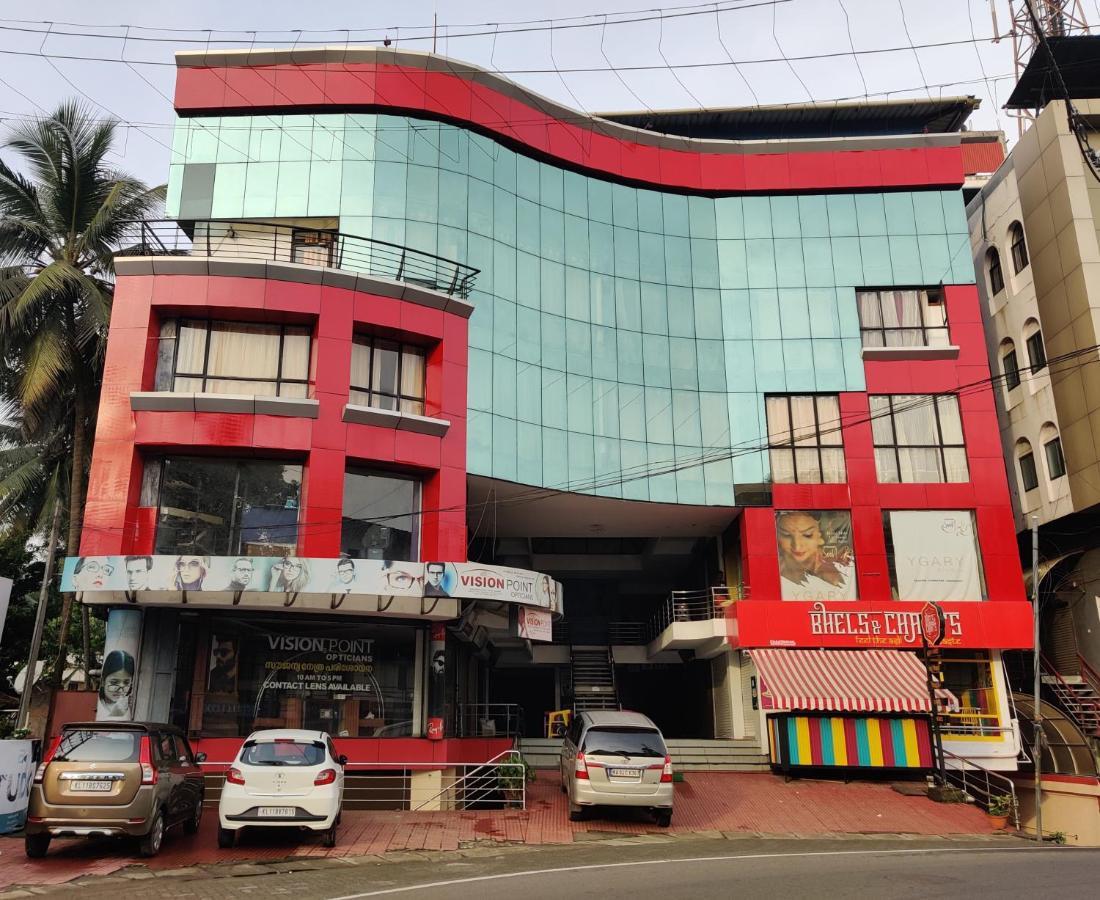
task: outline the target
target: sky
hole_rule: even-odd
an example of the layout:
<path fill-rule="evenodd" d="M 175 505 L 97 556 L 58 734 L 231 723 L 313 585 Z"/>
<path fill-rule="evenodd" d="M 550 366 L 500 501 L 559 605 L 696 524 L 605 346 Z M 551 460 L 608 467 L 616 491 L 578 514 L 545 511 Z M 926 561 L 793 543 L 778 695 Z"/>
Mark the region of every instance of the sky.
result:
<path fill-rule="evenodd" d="M 152 184 L 166 180 L 171 136 L 174 50 L 216 47 L 378 43 L 387 35 L 399 47 L 430 51 L 433 14 L 438 15 L 438 52 L 503 73 L 527 87 L 581 111 L 737 106 L 846 99 L 976 95 L 982 106 L 971 118 L 970 128 L 1004 130 L 1013 139 L 1017 123 L 1000 108 L 1012 89 L 1012 40 L 994 41 L 993 8 L 1001 35 L 1010 28 L 1009 0 L 720 0 L 707 6 L 688 0 L 646 0 L 528 0 L 525 4 L 495 0 L 407 0 L 399 4 L 342 0 L 305 4 L 283 0 L 190 0 L 186 3 L 48 0 L 27 4 L 0 3 L 0 118 L 6 124 L 47 111 L 66 98 L 79 97 L 98 114 L 122 120 L 116 164 Z M 1083 0 L 1087 18 L 1100 24 L 1100 0 Z"/>

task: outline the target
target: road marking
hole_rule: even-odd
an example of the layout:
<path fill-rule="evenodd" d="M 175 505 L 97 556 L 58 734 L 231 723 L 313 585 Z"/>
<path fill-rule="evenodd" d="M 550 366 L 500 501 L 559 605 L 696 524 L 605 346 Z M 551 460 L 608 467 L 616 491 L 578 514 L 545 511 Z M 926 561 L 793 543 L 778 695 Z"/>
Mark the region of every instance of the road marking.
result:
<path fill-rule="evenodd" d="M 503 879 L 637 866 L 651 866 L 655 865 L 783 858 L 942 853 L 963 852 L 1032 852 L 1036 850 L 1065 851 L 1073 848 L 1020 846 L 1016 847 L 960 847 L 835 851 L 811 851 L 787 853 L 768 853 L 647 860 L 549 868 L 445 880 L 334 897 L 329 900 L 357 900 L 400 893 L 461 885 Z"/>

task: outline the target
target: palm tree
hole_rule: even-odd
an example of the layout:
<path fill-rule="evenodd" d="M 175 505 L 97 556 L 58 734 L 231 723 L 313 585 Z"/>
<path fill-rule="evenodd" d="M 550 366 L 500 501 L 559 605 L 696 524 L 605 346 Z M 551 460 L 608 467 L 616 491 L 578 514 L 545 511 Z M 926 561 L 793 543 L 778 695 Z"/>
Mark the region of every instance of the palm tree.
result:
<path fill-rule="evenodd" d="M 139 181 L 110 167 L 107 160 L 115 134 L 115 122 L 96 119 L 76 102 L 66 102 L 47 116 L 15 128 L 1 146 L 17 155 L 17 167 L 0 158 L 0 362 L 11 374 L 0 386 L 19 413 L 26 437 L 33 443 L 68 444 L 67 483 L 57 485 L 67 507 L 65 548 L 70 554 L 78 551 L 90 448 L 93 440 L 113 287 L 113 254 L 131 221 L 147 217 L 163 199 L 164 187 L 150 189 Z M 63 599 L 59 660 L 65 660 L 65 636 L 71 609 L 71 595 Z M 49 517 L 49 504 L 35 518 Z"/>

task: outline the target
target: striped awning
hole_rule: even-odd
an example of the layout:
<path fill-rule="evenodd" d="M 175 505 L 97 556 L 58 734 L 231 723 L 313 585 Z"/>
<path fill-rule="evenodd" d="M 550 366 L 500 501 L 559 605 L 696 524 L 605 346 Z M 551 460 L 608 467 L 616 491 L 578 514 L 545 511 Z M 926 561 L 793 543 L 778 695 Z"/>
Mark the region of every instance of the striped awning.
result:
<path fill-rule="evenodd" d="M 925 667 L 913 652 L 893 650 L 752 649 L 750 653 L 760 673 L 765 709 L 861 712 L 931 712 Z"/>

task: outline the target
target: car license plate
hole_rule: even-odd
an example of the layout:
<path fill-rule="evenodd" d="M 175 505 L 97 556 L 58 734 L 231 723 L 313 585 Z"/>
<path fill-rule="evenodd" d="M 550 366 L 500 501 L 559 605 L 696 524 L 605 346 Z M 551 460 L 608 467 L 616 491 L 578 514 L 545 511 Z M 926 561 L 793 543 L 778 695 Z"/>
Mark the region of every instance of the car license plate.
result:
<path fill-rule="evenodd" d="M 295 809 L 291 807 L 259 807 L 258 811 L 258 815 L 262 817 L 281 818 L 293 817 L 295 814 Z"/>
<path fill-rule="evenodd" d="M 609 768 L 608 771 L 610 777 L 631 778 L 640 778 L 641 774 L 641 770 L 632 768 Z"/>
<path fill-rule="evenodd" d="M 112 788 L 112 781 L 86 780 L 75 780 L 71 782 L 71 790 L 74 792 L 109 792 Z"/>

